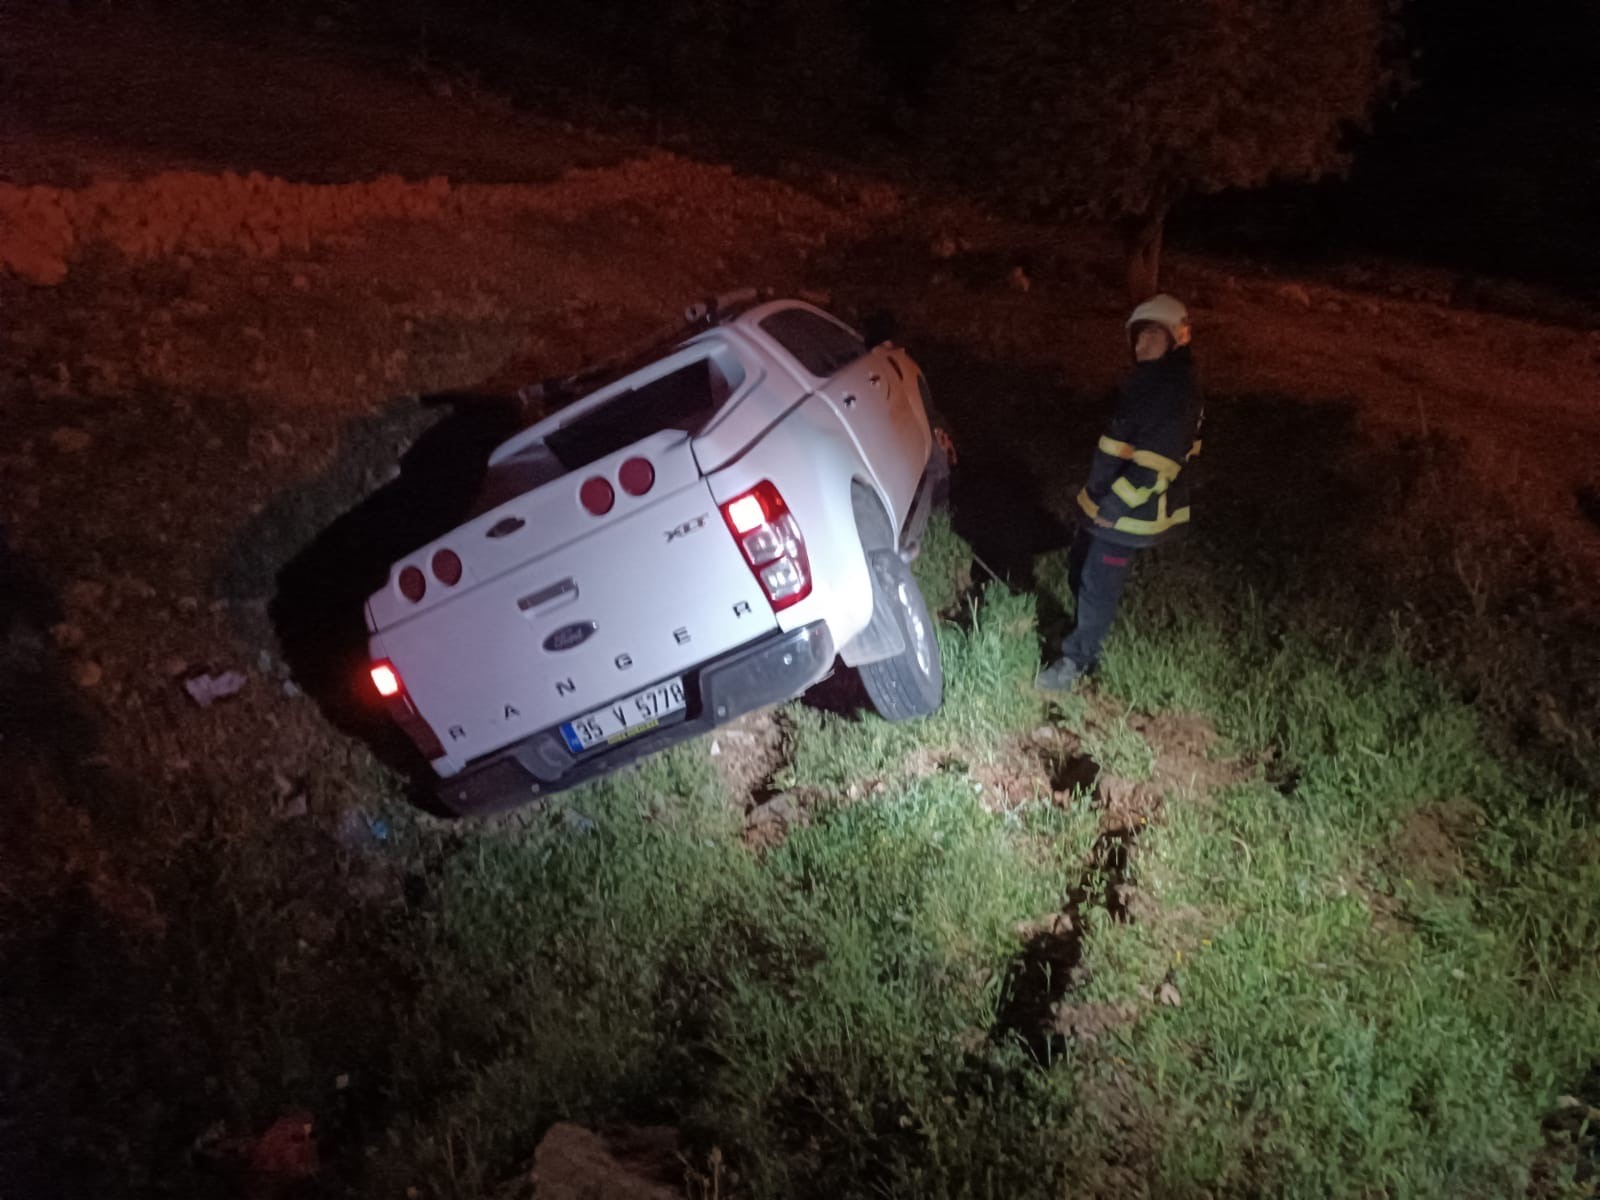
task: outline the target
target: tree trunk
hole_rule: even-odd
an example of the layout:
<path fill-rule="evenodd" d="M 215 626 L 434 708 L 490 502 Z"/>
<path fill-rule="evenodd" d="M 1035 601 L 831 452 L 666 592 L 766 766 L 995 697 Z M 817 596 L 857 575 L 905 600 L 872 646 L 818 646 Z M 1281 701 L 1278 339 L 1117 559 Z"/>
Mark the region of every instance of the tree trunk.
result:
<path fill-rule="evenodd" d="M 1166 207 L 1161 205 L 1145 213 L 1127 216 L 1118 222 L 1125 255 L 1130 302 L 1136 305 L 1159 291 L 1159 272 Z"/>

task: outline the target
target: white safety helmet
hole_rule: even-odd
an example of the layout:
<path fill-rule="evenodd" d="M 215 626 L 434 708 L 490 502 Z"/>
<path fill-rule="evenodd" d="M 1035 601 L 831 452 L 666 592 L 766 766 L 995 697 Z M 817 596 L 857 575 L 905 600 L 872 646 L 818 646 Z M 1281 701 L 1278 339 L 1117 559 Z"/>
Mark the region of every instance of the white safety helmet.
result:
<path fill-rule="evenodd" d="M 1153 323 L 1165 329 L 1171 337 L 1175 348 L 1187 345 L 1191 339 L 1191 327 L 1187 310 L 1184 304 L 1171 295 L 1163 293 L 1151 297 L 1135 307 L 1127 321 L 1126 326 L 1130 339 L 1136 336 L 1136 327 L 1143 323 Z"/>

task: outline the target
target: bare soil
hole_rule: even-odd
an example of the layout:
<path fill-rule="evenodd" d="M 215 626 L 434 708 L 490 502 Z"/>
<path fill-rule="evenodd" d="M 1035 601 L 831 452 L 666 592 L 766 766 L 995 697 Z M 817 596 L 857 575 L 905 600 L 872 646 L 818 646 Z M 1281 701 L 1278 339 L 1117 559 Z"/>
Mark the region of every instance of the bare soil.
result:
<path fill-rule="evenodd" d="M 1463 868 L 1462 842 L 1470 840 L 1482 816 L 1468 805 L 1459 804 L 1454 806 L 1428 805 L 1411 813 L 1389 845 L 1387 856 L 1391 864 L 1406 876 L 1436 888 L 1446 885 L 1459 876 Z"/>
<path fill-rule="evenodd" d="M 297 182 L 342 183 L 395 174 L 415 180 L 437 175 L 483 183 L 547 181 L 573 166 L 615 163 L 623 148 L 601 134 L 521 112 L 462 80 L 407 62 L 354 53 L 339 37 L 311 38 L 258 26 L 241 39 L 222 14 L 210 21 L 163 12 L 151 6 L 89 6 L 70 14 L 34 6 L 7 5 L 0 15 L 0 181 L 78 187 L 98 181 L 140 179 L 165 171 L 261 173 Z"/>

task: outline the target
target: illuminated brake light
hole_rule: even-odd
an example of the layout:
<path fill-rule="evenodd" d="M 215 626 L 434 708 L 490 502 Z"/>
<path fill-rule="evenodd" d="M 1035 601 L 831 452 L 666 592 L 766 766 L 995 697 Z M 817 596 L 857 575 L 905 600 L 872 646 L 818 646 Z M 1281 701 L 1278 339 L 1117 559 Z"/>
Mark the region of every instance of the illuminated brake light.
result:
<path fill-rule="evenodd" d="M 776 487 L 769 481 L 763 481 L 747 492 L 721 506 L 725 521 L 739 546 L 751 570 L 776 612 L 807 598 L 812 588 L 807 553 L 799 526 Z"/>
<path fill-rule="evenodd" d="M 741 535 L 749 533 L 766 524 L 766 515 L 759 500 L 755 494 L 747 494 L 735 500 L 726 507 L 727 518 L 735 533 Z"/>
<path fill-rule="evenodd" d="M 399 677 L 390 664 L 386 662 L 381 662 L 371 666 L 371 678 L 380 696 L 387 698 L 398 695 L 402 689 Z"/>
<path fill-rule="evenodd" d="M 371 664 L 370 677 L 390 716 L 401 730 L 430 762 L 445 756 L 445 749 L 433 729 L 421 715 L 412 700 L 406 693 L 398 673 L 386 659 Z"/>

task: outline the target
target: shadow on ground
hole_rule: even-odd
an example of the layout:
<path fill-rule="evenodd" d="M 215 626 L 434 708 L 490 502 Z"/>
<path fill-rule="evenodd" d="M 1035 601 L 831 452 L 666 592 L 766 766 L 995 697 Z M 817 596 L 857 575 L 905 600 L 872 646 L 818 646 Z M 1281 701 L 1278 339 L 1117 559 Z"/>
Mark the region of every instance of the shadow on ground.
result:
<path fill-rule="evenodd" d="M 1050 589 L 1037 586 L 1040 558 L 1069 551 L 1077 530 L 1075 497 L 1114 405 L 1114 395 L 1085 390 L 1060 372 L 975 356 L 966 346 L 908 336 L 938 389 L 937 398 L 961 454 L 952 482 L 953 524 L 985 564 L 1016 589 L 1038 592 L 1038 629 L 1048 649 L 1070 628 L 1070 617 Z M 1416 486 L 1415 471 L 1396 470 L 1378 489 L 1360 482 L 1351 469 L 1352 456 L 1363 446 L 1354 403 L 1310 405 L 1272 394 L 1208 396 L 1203 455 L 1192 471 L 1194 523 L 1191 532 L 1141 556 L 1140 575 L 1149 575 L 1160 563 L 1205 557 L 1208 567 L 1243 574 L 1258 590 L 1287 586 L 1320 557 L 1343 545 L 1379 516 L 1386 498 L 1403 504 L 1407 489 Z M 1249 530 L 1249 537 L 1216 537 L 1217 529 Z"/>
<path fill-rule="evenodd" d="M 367 597 L 386 583 L 391 563 L 456 526 L 465 518 L 481 486 L 490 450 L 520 426 L 513 411 L 488 405 L 462 405 L 436 418 L 420 411 L 414 399 L 402 397 L 374 415 L 351 423 L 341 434 L 333 463 L 319 476 L 283 491 L 240 533 L 225 571 L 228 591 L 270 595 L 268 613 L 293 679 L 336 728 L 367 743 L 382 761 L 406 773 L 415 773 L 424 763 L 370 695 L 367 678 L 368 652 L 364 608 Z M 388 449 L 411 434 L 416 437 L 394 471 Z M 368 493 L 371 481 L 393 473 L 385 483 Z"/>
<path fill-rule="evenodd" d="M 329 1157 L 336 1160 L 385 1102 L 375 1083 L 398 1074 L 388 999 L 405 981 L 387 952 L 393 909 L 350 894 L 384 876 L 335 864 L 351 859 L 308 822 L 278 829 L 269 844 L 216 838 L 206 815 L 230 799 L 222 780 L 163 781 L 149 765 L 111 761 L 100 714 L 70 679 L 68 658 L 51 640 L 64 611 L 43 570 L 14 551 L 0 528 L 0 770 L 16 790 L 0 808 L 0 837 L 7 863 L 0 889 L 0 981 L 0 1034 L 0 1175 L 15 1194 L 33 1197 L 162 1194 L 237 1196 L 250 1188 L 241 1159 L 204 1144 L 207 1127 L 256 1130 L 317 1087 L 332 1062 L 360 1076 L 359 1095 L 327 1097 Z M 347 921 L 336 944 L 329 911 Z M 298 868 L 287 876 L 272 851 L 279 851 Z"/>
<path fill-rule="evenodd" d="M 1576 503 L 1583 516 L 1598 529 L 1600 529 L 1600 487 L 1583 487 L 1576 493 Z"/>
<path fill-rule="evenodd" d="M 65 618 L 58 596 L 36 566 L 11 548 L 4 527 L 0 527 L 0 646 L 0 711 L 5 714 L 6 736 L 0 742 L 0 762 L 19 755 L 65 777 L 81 778 L 86 763 L 93 759 L 98 740 L 93 719 L 81 705 L 65 679 L 64 665 L 51 643 L 51 629 Z M 90 793 L 92 787 L 74 786 L 74 792 Z M 16 806 L 5 805 L 6 816 L 14 815 Z"/>

